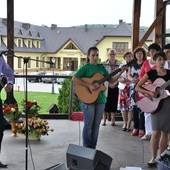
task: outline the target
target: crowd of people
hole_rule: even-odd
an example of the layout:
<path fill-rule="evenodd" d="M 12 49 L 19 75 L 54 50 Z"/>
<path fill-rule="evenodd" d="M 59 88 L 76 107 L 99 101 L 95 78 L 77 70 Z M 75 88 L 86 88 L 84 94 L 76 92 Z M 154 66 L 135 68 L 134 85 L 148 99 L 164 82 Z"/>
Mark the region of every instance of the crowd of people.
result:
<path fill-rule="evenodd" d="M 73 81 L 77 89 L 79 86 L 83 87 L 82 91 L 77 90 L 77 92 L 96 100 L 92 102 L 82 101 L 82 110 L 84 114 L 83 141 L 83 146 L 94 149 L 96 148 L 98 139 L 100 124 L 106 127 L 107 123 L 106 121 L 110 113 L 111 121 L 111 126 L 115 126 L 115 115 L 118 109 L 121 112 L 123 120 L 122 131 L 130 132 L 131 136 L 138 136 L 144 140 L 150 140 L 151 148 L 151 158 L 148 162 L 148 166 L 152 167 L 156 165 L 155 162 L 157 155 L 165 151 L 169 143 L 168 139 L 168 135 L 170 131 L 170 126 L 169 122 L 170 118 L 170 98 L 169 93 L 170 89 L 168 85 L 165 86 L 166 82 L 170 80 L 170 43 L 161 48 L 157 43 L 153 43 L 148 46 L 149 59 L 147 59 L 147 54 L 144 48 L 140 47 L 136 48 L 133 52 L 127 50 L 122 57 L 125 61 L 123 65 L 116 57 L 116 50 L 112 49 L 108 50 L 108 59 L 100 64 L 98 63 L 99 55 L 99 51 L 97 47 L 90 47 L 87 56 L 87 62 L 76 71 L 73 77 Z M 4 56 L 0 56 L 0 73 L 3 73 L 7 79 L 7 84 L 3 87 L 9 93 L 13 87 L 14 75 L 12 70 L 2 57 Z M 140 100 L 140 93 L 152 103 L 156 97 L 157 99 L 162 95 L 167 97 L 162 97 L 154 111 L 150 112 L 144 112 L 138 104 L 138 100 Z M 3 137 L 4 125 L 4 121 L 2 107 L 2 102 L 0 99 L 0 152 L 1 150 L 1 144 Z M 0 161 L 0 168 L 7 168 L 7 166 Z M 133 121 L 133 127 L 131 126 Z M 103 118 L 103 122 L 101 122 Z"/>
<path fill-rule="evenodd" d="M 83 142 L 83 146 L 95 149 L 97 144 L 100 124 L 103 126 L 107 126 L 107 121 L 111 116 L 111 126 L 115 126 L 115 115 L 118 109 L 121 112 L 123 120 L 122 131 L 130 132 L 131 136 L 138 136 L 143 140 L 151 140 L 151 159 L 147 162 L 149 167 L 155 166 L 155 160 L 158 150 L 160 155 L 168 147 L 168 133 L 170 130 L 170 124 L 167 123 L 170 118 L 170 105 L 168 105 L 170 97 L 167 97 L 160 102 L 157 109 L 153 112 L 149 113 L 144 111 L 138 106 L 137 101 L 140 100 L 140 92 L 145 97 L 149 98 L 152 103 L 154 98 L 158 98 L 162 93 L 162 89 L 155 91 L 145 88 L 148 84 L 153 85 L 156 80 L 160 78 L 166 81 L 170 80 L 170 43 L 161 48 L 157 43 L 153 43 L 148 46 L 148 54 L 145 49 L 141 47 L 136 48 L 133 52 L 127 50 L 122 57 L 125 61 L 123 66 L 116 56 L 116 50 L 112 49 L 108 50 L 108 59 L 100 64 L 98 64 L 99 54 L 99 50 L 95 47 L 89 48 L 87 59 L 87 63 L 78 69 L 76 73 L 74 74 L 73 79 L 74 84 L 78 84 L 84 87 L 86 93 L 90 93 L 92 95 L 97 92 L 98 93 L 98 97 L 96 101 L 88 104 L 82 101 L 82 107 L 84 114 Z M 95 73 L 100 73 L 105 80 L 102 82 L 101 78 L 89 84 L 84 78 L 92 79 L 92 78 Z M 101 89 L 100 90 L 101 84 L 105 84 L 105 90 Z M 130 65 L 126 64 L 133 60 L 134 63 Z M 166 94 L 169 89 L 167 88 L 163 90 Z"/>

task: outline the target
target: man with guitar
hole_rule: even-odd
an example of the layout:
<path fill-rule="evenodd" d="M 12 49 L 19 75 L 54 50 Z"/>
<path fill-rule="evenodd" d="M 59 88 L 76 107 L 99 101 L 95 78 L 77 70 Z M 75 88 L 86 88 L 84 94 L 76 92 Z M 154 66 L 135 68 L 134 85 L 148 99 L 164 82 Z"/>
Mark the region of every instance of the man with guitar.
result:
<path fill-rule="evenodd" d="M 127 67 L 125 66 L 117 70 L 111 74 L 108 74 L 107 70 L 106 69 L 102 64 L 98 64 L 99 55 L 99 51 L 97 47 L 90 47 L 87 54 L 87 63 L 78 69 L 76 73 L 75 73 L 73 77 L 74 87 L 75 93 L 77 96 L 82 102 L 82 109 L 84 114 L 84 118 L 83 139 L 83 146 L 95 149 L 97 144 L 98 137 L 100 124 L 101 122 L 103 112 L 105 107 L 106 99 L 105 93 L 106 87 L 102 84 L 106 81 L 113 83 L 119 78 L 121 74 Z"/>
<path fill-rule="evenodd" d="M 4 87 L 4 88 L 6 92 L 10 92 L 11 91 L 13 87 L 14 75 L 12 70 L 8 64 L 7 64 L 2 55 L 1 53 L 0 58 L 0 76 L 2 72 L 4 74 L 7 79 L 7 83 Z M 5 121 L 4 123 L 3 113 L 2 106 L 2 101 L 0 98 L 0 152 L 1 150 L 1 145 L 3 137 L 4 125 Z M 7 168 L 7 165 L 4 164 L 0 162 L 0 168 Z M 3 88 L 3 85 L 2 86 Z"/>
<path fill-rule="evenodd" d="M 152 134 L 151 139 L 151 152 L 152 156 L 150 161 L 148 162 L 148 166 L 155 166 L 155 160 L 157 156 L 157 150 L 159 149 L 160 154 L 166 150 L 168 142 L 168 132 L 170 132 L 170 122 L 169 124 L 170 116 L 170 96 L 169 98 L 168 93 L 165 89 L 169 86 L 167 84 L 170 79 L 170 70 L 164 68 L 165 64 L 165 62 L 167 59 L 166 54 L 163 52 L 158 52 L 154 54 L 153 59 L 155 62 L 156 69 L 152 69 L 146 73 L 143 77 L 137 84 L 135 88 L 136 91 L 140 92 L 145 95 L 148 99 L 145 99 L 148 101 L 145 107 L 151 108 L 153 104 L 154 107 L 154 102 L 158 100 L 160 96 L 164 95 L 163 96 L 159 102 L 159 104 L 155 111 L 152 112 L 151 115 Z M 146 85 L 146 81 L 150 80 L 152 84 L 150 84 Z"/>

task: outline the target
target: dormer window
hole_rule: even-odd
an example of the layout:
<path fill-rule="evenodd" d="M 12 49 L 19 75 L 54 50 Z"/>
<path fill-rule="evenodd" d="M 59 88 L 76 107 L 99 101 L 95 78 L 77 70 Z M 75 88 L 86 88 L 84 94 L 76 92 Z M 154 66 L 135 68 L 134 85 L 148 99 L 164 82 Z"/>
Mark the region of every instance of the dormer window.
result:
<path fill-rule="evenodd" d="M 66 49 L 72 50 L 76 50 L 77 49 L 74 44 L 70 42 L 65 48 Z"/>
<path fill-rule="evenodd" d="M 21 28 L 18 33 L 19 35 L 23 35 L 22 30 L 21 32 Z"/>
<path fill-rule="evenodd" d="M 39 48 L 40 48 L 40 42 L 38 40 L 36 43 L 36 47 Z"/>
<path fill-rule="evenodd" d="M 38 31 L 37 36 L 38 37 L 40 37 L 40 33 Z"/>
<path fill-rule="evenodd" d="M 31 42 L 32 41 L 28 40 L 28 48 L 31 48 Z"/>
<path fill-rule="evenodd" d="M 22 40 L 20 39 L 18 39 L 18 47 L 22 47 Z"/>
<path fill-rule="evenodd" d="M 0 38 L 0 45 L 1 47 L 1 43 L 2 39 L 1 41 L 1 35 Z"/>
<path fill-rule="evenodd" d="M 30 32 L 29 30 L 28 36 L 32 36 L 31 30 Z"/>

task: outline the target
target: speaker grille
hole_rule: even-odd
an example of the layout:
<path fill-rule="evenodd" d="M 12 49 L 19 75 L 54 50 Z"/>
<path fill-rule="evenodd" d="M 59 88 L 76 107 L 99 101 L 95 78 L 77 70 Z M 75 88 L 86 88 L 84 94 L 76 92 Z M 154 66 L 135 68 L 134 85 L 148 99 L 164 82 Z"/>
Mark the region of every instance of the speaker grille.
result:
<path fill-rule="evenodd" d="M 73 170 L 109 170 L 112 162 L 112 158 L 108 155 L 104 153 L 101 151 L 84 147 L 72 144 L 69 144 L 69 146 L 66 155 L 67 163 L 67 167 Z"/>

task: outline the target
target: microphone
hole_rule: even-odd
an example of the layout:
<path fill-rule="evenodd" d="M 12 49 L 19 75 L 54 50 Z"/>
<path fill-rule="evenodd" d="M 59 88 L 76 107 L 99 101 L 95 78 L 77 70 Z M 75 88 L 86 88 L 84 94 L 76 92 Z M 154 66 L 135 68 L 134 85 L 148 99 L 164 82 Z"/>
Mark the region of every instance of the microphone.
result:
<path fill-rule="evenodd" d="M 2 51 L 0 52 L 0 56 L 5 55 L 7 54 L 8 50 L 4 50 L 6 51 Z"/>

